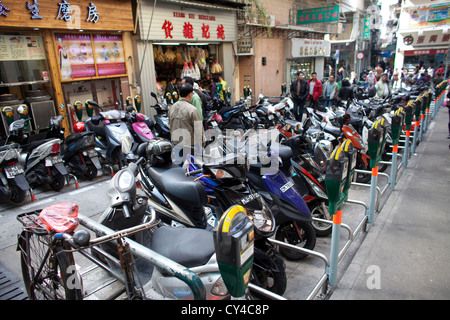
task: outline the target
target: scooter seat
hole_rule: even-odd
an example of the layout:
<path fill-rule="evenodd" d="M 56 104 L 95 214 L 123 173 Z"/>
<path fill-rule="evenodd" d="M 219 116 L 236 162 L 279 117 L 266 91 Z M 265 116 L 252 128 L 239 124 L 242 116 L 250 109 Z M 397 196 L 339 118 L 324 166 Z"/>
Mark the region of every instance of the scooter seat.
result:
<path fill-rule="evenodd" d="M 288 168 L 290 165 L 290 160 L 294 155 L 291 148 L 288 146 L 280 144 L 276 144 L 276 146 L 278 149 L 278 153 L 283 163 L 283 167 L 287 166 Z M 274 143 L 272 146 L 272 150 L 274 149 L 275 145 Z"/>
<path fill-rule="evenodd" d="M 200 182 L 194 182 L 192 177 L 186 177 L 184 168 L 176 166 L 166 167 L 168 166 L 160 167 L 154 167 L 148 166 L 147 171 L 152 181 L 158 189 L 170 199 L 174 201 L 179 205 L 184 206 L 197 207 L 205 205 L 207 202 L 207 194 Z"/>
<path fill-rule="evenodd" d="M 48 139 L 40 140 L 31 142 L 25 145 L 23 145 L 21 146 L 22 150 L 22 152 L 29 153 L 36 148 L 41 145 L 49 141 L 54 140 L 55 140 L 54 138 L 50 138 Z"/>
<path fill-rule="evenodd" d="M 202 229 L 190 228 L 178 228 L 165 226 L 157 229 L 153 234 L 151 248 L 154 251 L 188 268 L 206 264 L 215 252 L 213 233 Z"/>
<path fill-rule="evenodd" d="M 95 133 L 91 131 L 87 131 L 89 132 L 74 133 L 70 134 L 66 139 L 66 145 L 69 145 L 87 135 L 91 135 Z"/>

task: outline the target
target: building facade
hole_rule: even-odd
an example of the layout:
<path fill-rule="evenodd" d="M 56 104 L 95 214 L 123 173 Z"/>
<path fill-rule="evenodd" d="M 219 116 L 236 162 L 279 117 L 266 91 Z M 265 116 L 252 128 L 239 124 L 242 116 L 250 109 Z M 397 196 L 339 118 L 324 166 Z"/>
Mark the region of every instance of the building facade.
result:
<path fill-rule="evenodd" d="M 38 131 L 46 129 L 50 116 L 57 114 L 71 114 L 63 123 L 68 134 L 75 120 L 73 106 L 76 101 L 94 100 L 103 108 L 117 108 L 130 93 L 131 70 L 128 57 L 132 56 L 131 33 L 134 29 L 131 1 L 125 0 L 96 0 L 90 1 L 80 0 L 74 1 L 62 0 L 61 2 L 46 0 L 13 1 L 3 0 L 0 4 L 0 67 L 1 76 L 0 91 L 1 97 L 0 106 L 12 106 L 17 117 L 16 109 L 18 105 L 27 105 L 32 121 L 32 130 Z M 3 138 L 7 133 L 7 127 L 2 113 L 1 134 Z"/>

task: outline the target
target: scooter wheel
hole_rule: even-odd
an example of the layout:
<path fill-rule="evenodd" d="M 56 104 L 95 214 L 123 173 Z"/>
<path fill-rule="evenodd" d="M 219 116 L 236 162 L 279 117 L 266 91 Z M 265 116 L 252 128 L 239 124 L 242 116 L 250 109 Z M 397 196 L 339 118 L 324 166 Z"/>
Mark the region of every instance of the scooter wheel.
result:
<path fill-rule="evenodd" d="M 27 192 L 15 186 L 11 186 L 11 193 L 10 200 L 15 203 L 22 203 L 24 200 Z"/>
<path fill-rule="evenodd" d="M 65 177 L 62 175 L 61 174 L 57 174 L 52 177 L 52 181 L 49 184 L 50 188 L 55 191 L 61 191 L 65 185 Z"/>
<path fill-rule="evenodd" d="M 86 170 L 84 174 L 84 176 L 89 180 L 93 180 L 96 176 L 97 178 L 98 170 L 95 166 L 96 165 L 90 164 L 86 164 Z"/>
<path fill-rule="evenodd" d="M 309 222 L 298 221 L 296 222 L 291 221 L 283 224 L 278 227 L 275 237 L 275 239 L 279 241 L 288 243 L 306 249 L 313 250 L 315 246 L 316 240 L 316 236 L 315 231 L 311 223 Z M 285 247 L 279 246 L 278 251 L 289 260 L 299 260 L 304 258 L 309 255 L 298 250 L 289 249 Z"/>

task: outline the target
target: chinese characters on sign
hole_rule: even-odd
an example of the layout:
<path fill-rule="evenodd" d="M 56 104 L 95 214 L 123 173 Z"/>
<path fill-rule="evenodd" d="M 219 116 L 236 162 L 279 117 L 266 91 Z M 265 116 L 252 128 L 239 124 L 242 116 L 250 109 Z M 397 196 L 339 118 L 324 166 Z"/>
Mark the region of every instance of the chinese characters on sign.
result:
<path fill-rule="evenodd" d="M 6 17 L 7 15 L 6 11 L 10 11 L 10 9 L 3 5 L 1 0 L 0 3 L 0 16 L 2 15 Z"/>
<path fill-rule="evenodd" d="M 297 25 L 304 24 L 317 23 L 337 22 L 339 15 L 339 5 L 335 6 L 325 7 L 302 10 L 298 10 L 297 17 Z"/>
<path fill-rule="evenodd" d="M 62 1 L 64 2 L 58 3 L 59 7 L 58 14 L 57 13 L 56 19 L 60 19 L 65 21 L 67 22 L 71 21 L 72 16 L 70 14 L 72 13 L 72 9 L 70 7 L 70 3 L 69 3 L 65 0 Z"/>
<path fill-rule="evenodd" d="M 417 40 L 414 44 L 414 38 L 410 35 L 406 36 L 403 40 L 404 44 L 407 45 L 420 45 L 441 44 L 450 44 L 450 34 L 432 34 L 430 35 L 422 35 L 417 37 Z"/>
<path fill-rule="evenodd" d="M 292 57 L 303 57 L 307 56 L 311 57 L 320 56 L 330 56 L 331 48 L 331 42 L 324 40 L 319 40 L 297 39 L 292 39 Z"/>
<path fill-rule="evenodd" d="M 183 18 L 203 20 L 210 21 L 216 21 L 216 17 L 207 15 L 179 12 L 173 12 L 173 18 Z M 184 24 L 180 25 L 182 33 L 182 36 L 186 39 L 195 39 L 196 26 L 189 22 L 184 22 Z M 172 31 L 174 30 L 174 25 L 172 21 L 165 19 L 161 29 L 164 30 L 165 39 L 173 39 Z M 206 39 L 211 39 L 211 25 L 207 23 L 202 23 L 201 27 L 198 28 L 201 29 L 201 38 Z M 225 28 L 223 24 L 219 24 L 216 29 L 217 33 L 217 40 L 225 40 L 226 36 Z"/>
<path fill-rule="evenodd" d="M 31 3 L 27 2 L 27 9 L 30 10 L 31 15 L 31 19 L 42 19 L 42 16 L 39 15 L 40 9 L 39 11 L 38 7 L 40 4 L 35 0 L 34 0 L 33 4 L 29 4 Z"/>
<path fill-rule="evenodd" d="M 99 18 L 99 14 L 97 11 L 97 7 L 91 1 L 90 4 L 88 7 L 88 17 L 86 21 L 91 22 L 97 23 L 97 22 Z"/>

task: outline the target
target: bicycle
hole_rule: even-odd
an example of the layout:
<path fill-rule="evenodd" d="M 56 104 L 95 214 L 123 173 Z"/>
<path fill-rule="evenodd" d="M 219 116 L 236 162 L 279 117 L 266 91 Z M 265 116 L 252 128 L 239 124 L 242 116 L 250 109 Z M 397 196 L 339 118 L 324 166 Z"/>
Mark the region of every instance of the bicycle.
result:
<path fill-rule="evenodd" d="M 125 238 L 135 233 L 153 228 L 160 222 L 156 221 L 154 209 L 150 208 L 149 219 L 146 223 L 96 238 L 91 240 L 89 231 L 83 230 L 75 231 L 79 224 L 77 219 L 79 206 L 74 203 L 65 203 L 63 208 L 55 213 L 47 208 L 17 215 L 17 219 L 23 224 L 23 229 L 18 238 L 18 245 L 17 250 L 21 252 L 21 263 L 23 279 L 30 300 L 83 300 L 83 288 L 82 279 L 75 265 L 74 252 L 78 252 L 100 266 L 125 284 L 127 299 L 146 299 L 145 294 L 138 276 L 136 277 L 134 258 L 129 246 Z M 117 240 L 117 248 L 121 267 L 125 277 L 123 278 L 100 259 L 92 251 L 108 259 L 112 259 L 97 246 L 113 240 Z M 116 292 L 113 297 L 120 296 Z M 88 249 L 95 249 L 90 252 Z"/>

